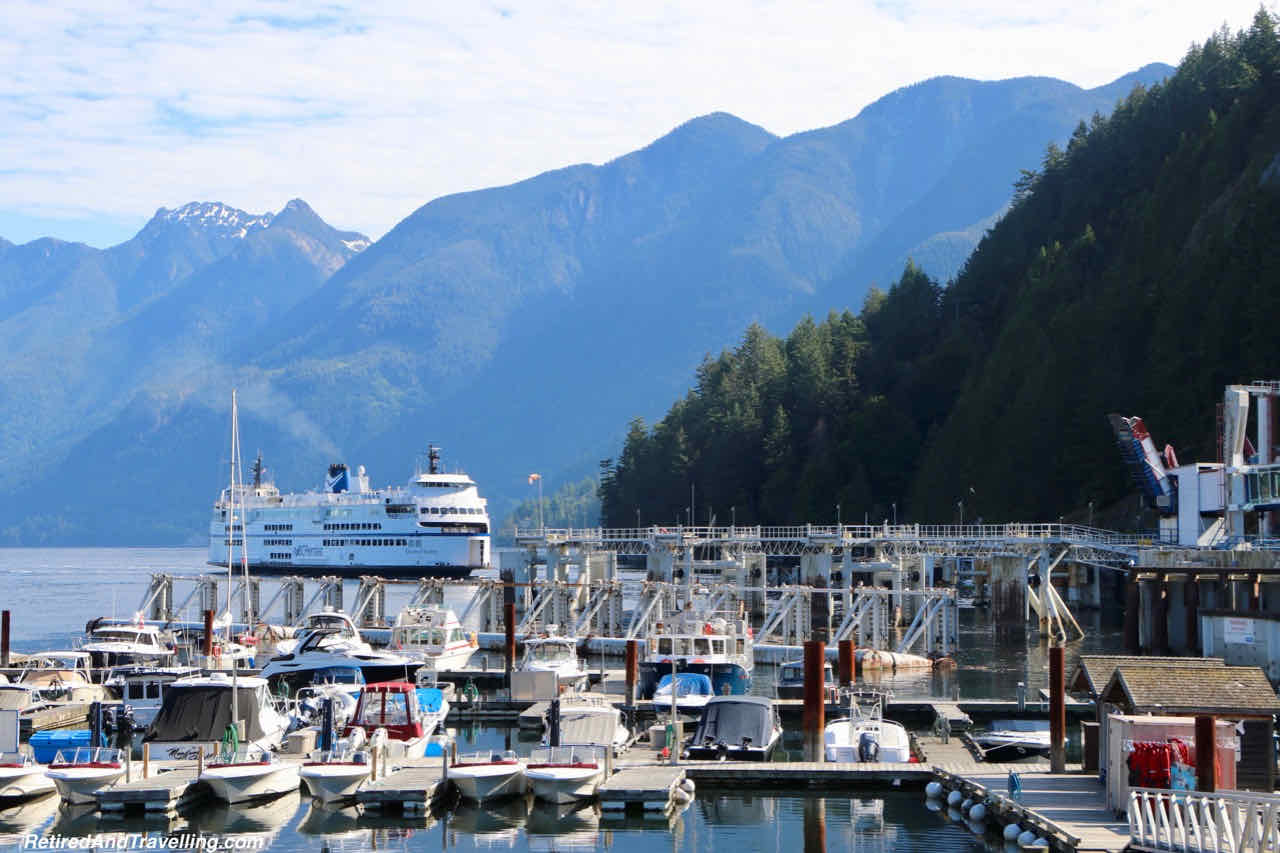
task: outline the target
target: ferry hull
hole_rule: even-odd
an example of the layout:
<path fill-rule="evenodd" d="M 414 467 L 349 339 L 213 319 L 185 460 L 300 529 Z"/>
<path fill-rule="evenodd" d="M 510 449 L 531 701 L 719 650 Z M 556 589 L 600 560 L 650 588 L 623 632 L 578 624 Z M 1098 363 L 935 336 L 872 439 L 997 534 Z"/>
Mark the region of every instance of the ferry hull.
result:
<path fill-rule="evenodd" d="M 456 579 L 467 579 L 474 569 L 470 566 L 435 565 L 302 564 L 296 563 L 271 562 L 267 563 L 251 563 L 249 567 L 251 573 L 258 576 L 340 577 L 346 579 L 356 579 L 369 575 L 386 578 L 403 579 L 435 578 Z M 206 564 L 226 569 L 226 561 L 209 560 Z"/>

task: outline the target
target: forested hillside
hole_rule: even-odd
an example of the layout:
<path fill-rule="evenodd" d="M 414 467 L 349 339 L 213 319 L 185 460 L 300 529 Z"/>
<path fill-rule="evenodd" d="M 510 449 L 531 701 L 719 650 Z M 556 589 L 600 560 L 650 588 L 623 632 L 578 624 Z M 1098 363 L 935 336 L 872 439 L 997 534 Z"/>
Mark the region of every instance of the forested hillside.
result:
<path fill-rule="evenodd" d="M 633 525 L 637 509 L 650 522 L 687 518 L 691 484 L 696 486 L 696 518 L 778 523 L 891 517 L 922 521 L 1045 519 L 1118 503 L 1130 489 L 1103 416 L 1110 411 L 1143 414 L 1159 442 L 1171 442 L 1184 460 L 1215 457 L 1214 408 L 1224 383 L 1272 376 L 1280 369 L 1280 343 L 1273 326 L 1280 290 L 1280 55 L 1275 18 L 1261 9 L 1248 32 L 1220 32 L 1191 49 L 1172 78 L 1129 95 L 1111 116 L 1080 124 L 1064 148 L 1050 145 L 1038 170 L 1023 172 L 1008 213 L 986 234 L 955 280 L 944 288 L 911 263 L 887 293 L 872 292 L 859 313 L 832 314 L 820 324 L 806 319 L 781 340 L 752 325 L 739 347 L 701 364 L 692 390 L 652 429 L 635 420 L 619 456 L 607 464 L 600 491 L 605 524 Z M 1110 522 L 1138 525 L 1131 513 Z"/>

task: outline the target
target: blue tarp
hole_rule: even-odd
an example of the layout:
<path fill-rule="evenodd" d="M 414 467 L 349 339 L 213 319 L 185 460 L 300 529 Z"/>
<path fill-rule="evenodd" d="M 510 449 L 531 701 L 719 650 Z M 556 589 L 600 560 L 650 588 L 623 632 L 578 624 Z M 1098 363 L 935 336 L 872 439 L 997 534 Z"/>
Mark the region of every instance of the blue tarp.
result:
<path fill-rule="evenodd" d="M 420 709 L 425 712 L 432 713 L 440 711 L 444 700 L 443 690 L 435 688 L 416 688 L 416 692 Z"/>
<path fill-rule="evenodd" d="M 676 673 L 677 684 L 676 696 L 704 695 L 709 696 L 715 695 L 710 677 L 701 673 Z M 663 675 L 660 680 L 656 692 L 666 694 L 670 693 L 671 673 Z"/>
<path fill-rule="evenodd" d="M 34 757 L 38 763 L 46 764 L 54 760 L 58 751 L 64 751 L 73 750 L 77 747 L 86 747 L 91 746 L 90 731 L 86 730 L 62 730 L 38 732 L 31 736 L 30 743 Z"/>

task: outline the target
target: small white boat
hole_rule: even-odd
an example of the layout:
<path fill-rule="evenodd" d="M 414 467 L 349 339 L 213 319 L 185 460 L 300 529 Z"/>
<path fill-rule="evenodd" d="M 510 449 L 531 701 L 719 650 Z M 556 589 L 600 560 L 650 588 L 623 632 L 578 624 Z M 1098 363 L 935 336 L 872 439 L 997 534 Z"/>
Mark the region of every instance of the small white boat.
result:
<path fill-rule="evenodd" d="M 103 686 L 92 682 L 90 667 L 90 654 L 78 651 L 48 651 L 30 655 L 23 662 L 23 672 L 12 682 L 0 683 L 0 710 L 12 710 L 25 711 L 51 704 L 99 702 L 107 696 Z"/>
<path fill-rule="evenodd" d="M 514 752 L 509 750 L 501 753 L 489 751 L 460 755 L 454 763 L 449 766 L 448 777 L 457 787 L 462 797 L 472 801 L 481 802 L 513 795 L 524 794 L 526 790 L 525 769 Z"/>
<path fill-rule="evenodd" d="M 525 776 L 535 796 L 539 799 L 554 803 L 569 803 L 594 797 L 598 787 L 605 777 L 607 747 L 593 744 L 551 747 L 539 747 L 534 749 L 525 768 Z"/>
<path fill-rule="evenodd" d="M 1041 720 L 1006 720 L 992 722 L 988 731 L 974 734 L 972 739 L 983 751 L 983 760 L 994 762 L 1010 761 L 1035 756 L 1044 756 L 1049 753 L 1051 745 L 1048 723 Z"/>
<path fill-rule="evenodd" d="M 288 718 L 276 710 L 265 680 L 259 677 L 234 676 L 219 672 L 208 676 L 198 676 L 176 679 L 164 690 L 160 708 L 143 738 L 143 748 L 152 760 L 196 760 L 202 751 L 207 758 L 217 755 L 227 731 L 234 719 L 243 725 L 246 747 L 257 747 L 265 751 L 280 746 L 288 726 Z"/>
<path fill-rule="evenodd" d="M 48 768 L 47 775 L 54 783 L 62 800 L 70 804 L 85 804 L 96 803 L 96 795 L 99 790 L 112 784 L 124 776 L 121 750 L 109 748 L 79 747 L 68 753 L 58 752 Z"/>
<path fill-rule="evenodd" d="M 424 667 L 436 672 L 458 670 L 465 666 L 479 645 L 475 635 L 465 632 L 454 611 L 448 608 L 431 606 L 427 607 L 407 607 L 399 613 L 391 633 L 391 649 L 420 659 Z"/>
<path fill-rule="evenodd" d="M 569 637 L 552 635 L 547 637 L 530 638 L 525 640 L 525 653 L 519 668 L 521 672 L 555 672 L 562 683 L 581 680 L 588 674 L 577 653 L 577 639 Z"/>
<path fill-rule="evenodd" d="M 300 787 L 299 766 L 295 763 L 281 761 L 268 751 L 259 747 L 248 747 L 229 754 L 223 754 L 213 762 L 206 765 L 199 778 L 201 782 L 207 784 L 216 799 L 228 803 L 238 803 L 271 798 L 295 791 Z"/>
<path fill-rule="evenodd" d="M 827 762 L 909 762 L 911 758 L 910 742 L 905 728 L 896 722 L 879 719 L 846 718 L 834 721 L 824 728 L 824 754 Z"/>
<path fill-rule="evenodd" d="M 17 753 L 0 753 L 0 803 L 10 803 L 34 798 L 55 791 L 55 784 L 47 775 L 47 767 L 38 763 L 29 755 Z"/>
<path fill-rule="evenodd" d="M 300 770 L 300 775 L 312 797 L 326 804 L 341 803 L 353 800 L 360 788 L 369 779 L 371 768 L 369 751 L 348 746 L 329 752 L 315 752 L 308 761 L 304 762 Z"/>
<path fill-rule="evenodd" d="M 684 672 L 677 673 L 674 683 L 670 673 L 663 675 L 653 696 L 652 703 L 655 712 L 659 714 L 670 713 L 674 694 L 676 712 L 698 715 L 714 695 L 712 683 L 709 677 L 699 673 Z"/>
<path fill-rule="evenodd" d="M 396 760 L 421 758 L 427 755 L 440 755 L 440 742 L 433 734 L 448 714 L 448 705 L 439 688 L 419 688 L 407 682 L 385 682 L 367 685 L 361 693 L 356 709 L 342 734 L 351 738 L 357 730 L 363 730 L 365 737 L 370 740 L 379 729 L 384 729 L 387 739 L 384 749 L 387 756 Z"/>
<path fill-rule="evenodd" d="M 367 653 L 372 650 L 349 615 L 344 612 L 336 610 L 330 605 L 326 605 L 323 610 L 309 615 L 295 637 L 276 639 L 269 644 L 276 655 L 293 653 L 311 632 L 320 632 L 323 636 L 315 647 L 321 649 L 339 649 L 352 653 Z"/>
<path fill-rule="evenodd" d="M 684 751 L 686 757 L 696 760 L 718 760 L 769 761 L 780 743 L 782 731 L 776 706 L 773 699 L 749 695 L 720 695 L 712 698 L 705 707 L 694 736 Z"/>
<path fill-rule="evenodd" d="M 630 731 L 622 724 L 621 713 L 613 704 L 610 696 L 596 693 L 567 693 L 561 698 L 559 707 L 560 743 L 610 745 L 615 755 L 625 749 L 630 739 Z M 547 732 L 542 744 L 549 745 L 552 707 L 549 707 L 544 724 Z"/>

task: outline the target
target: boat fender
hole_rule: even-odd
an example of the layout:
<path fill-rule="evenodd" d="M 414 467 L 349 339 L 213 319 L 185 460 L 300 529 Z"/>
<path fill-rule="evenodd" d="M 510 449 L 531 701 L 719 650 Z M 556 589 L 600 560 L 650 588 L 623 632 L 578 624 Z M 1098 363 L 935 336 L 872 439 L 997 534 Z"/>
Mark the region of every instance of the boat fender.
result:
<path fill-rule="evenodd" d="M 986 827 L 984 822 L 972 819 L 970 819 L 965 822 L 967 826 L 973 834 L 980 836 L 984 836 L 986 831 Z"/>
<path fill-rule="evenodd" d="M 943 792 L 943 786 L 938 781 L 933 781 L 927 784 L 925 790 L 927 798 L 940 798 Z"/>
<path fill-rule="evenodd" d="M 972 806 L 974 801 L 970 798 L 965 798 L 960 807 L 962 812 L 963 813 L 967 814 Z"/>
<path fill-rule="evenodd" d="M 681 804 L 687 803 L 693 799 L 692 795 L 677 785 L 672 792 L 672 797 L 675 802 Z"/>
<path fill-rule="evenodd" d="M 1022 831 L 1022 829 L 1018 823 L 1010 823 L 1004 827 L 1003 834 L 1004 841 L 1016 841 Z"/>
<path fill-rule="evenodd" d="M 1030 846 L 1033 847 L 1039 847 L 1048 848 L 1048 842 L 1046 838 L 1038 836 Z"/>
<path fill-rule="evenodd" d="M 963 822 L 963 814 L 956 808 L 952 807 L 947 809 L 947 816 L 949 820 L 956 822 Z"/>
<path fill-rule="evenodd" d="M 1017 838 L 1017 842 L 1019 845 L 1024 847 L 1032 845 L 1036 839 L 1035 833 L 1030 830 L 1024 830 Z"/>
<path fill-rule="evenodd" d="M 947 797 L 947 803 L 951 806 L 958 806 L 964 799 L 963 794 L 959 791 L 952 790 Z"/>
<path fill-rule="evenodd" d="M 696 788 L 694 781 L 687 777 L 681 781 L 679 787 L 685 790 L 687 793 L 692 794 L 695 792 Z"/>
<path fill-rule="evenodd" d="M 982 821 L 986 818 L 987 809 L 986 804 L 981 802 L 973 804 L 969 812 L 970 819 L 976 821 Z"/>
<path fill-rule="evenodd" d="M 927 809 L 933 812 L 941 811 L 942 805 L 939 800 L 931 798 L 927 798 L 925 804 Z"/>

